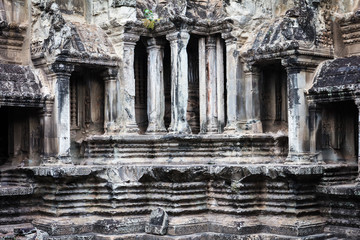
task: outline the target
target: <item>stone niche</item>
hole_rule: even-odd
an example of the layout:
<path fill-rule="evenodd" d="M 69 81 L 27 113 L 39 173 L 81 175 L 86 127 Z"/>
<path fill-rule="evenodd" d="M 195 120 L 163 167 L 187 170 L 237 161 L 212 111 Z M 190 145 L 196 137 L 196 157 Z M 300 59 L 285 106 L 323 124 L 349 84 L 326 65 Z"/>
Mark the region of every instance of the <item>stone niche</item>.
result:
<path fill-rule="evenodd" d="M 148 96 L 148 67 L 150 59 L 148 57 L 146 42 L 149 38 L 142 37 L 140 41 L 137 42 L 135 49 L 134 68 L 136 87 L 135 103 L 136 115 L 136 121 L 141 133 L 145 133 L 148 126 L 147 105 L 150 100 Z M 187 48 L 188 60 L 188 82 L 189 86 L 188 93 L 187 120 L 191 128 L 193 134 L 200 133 L 199 105 L 199 53 L 198 45 L 199 37 L 195 35 L 191 35 Z M 167 130 L 171 121 L 171 62 L 170 57 L 171 53 L 170 48 L 170 43 L 164 39 L 162 39 L 163 45 L 162 44 L 163 52 L 163 69 L 162 73 L 164 78 L 164 92 L 163 101 L 165 101 L 165 107 L 164 122 Z"/>
<path fill-rule="evenodd" d="M 280 62 L 274 61 L 276 62 L 271 62 L 260 65 L 260 84 L 259 88 L 260 94 L 261 121 L 263 125 L 263 132 L 275 132 L 280 131 L 287 132 L 287 118 L 288 120 L 287 111 L 288 113 L 287 104 L 287 75 L 285 69 L 282 67 Z"/>
<path fill-rule="evenodd" d="M 9 166 L 24 165 L 36 165 L 40 164 L 39 158 L 42 153 L 42 143 L 41 138 L 42 130 L 37 110 L 31 108 L 9 107 L 1 107 L 0 110 L 0 164 L 4 164 Z"/>
<path fill-rule="evenodd" d="M 322 116 L 321 121 L 317 135 L 317 151 L 321 151 L 323 159 L 328 162 L 356 162 L 358 151 L 358 134 L 357 109 L 353 101 L 342 101 L 344 102 L 326 103 L 322 104 Z"/>
<path fill-rule="evenodd" d="M 146 40 L 141 40 L 143 41 L 138 41 L 135 48 L 134 69 L 136 85 L 135 107 L 136 115 L 136 119 L 138 127 L 141 133 L 144 133 L 146 130 L 148 125 L 147 112 L 147 55 L 146 48 L 143 42 Z"/>
<path fill-rule="evenodd" d="M 87 136 L 91 135 L 102 134 L 104 133 L 104 82 L 99 72 L 95 70 L 91 70 L 87 68 L 81 68 L 76 70 L 75 70 L 70 79 L 70 106 L 72 150 L 75 151 L 74 154 L 76 157 L 78 149 L 78 143 Z"/>

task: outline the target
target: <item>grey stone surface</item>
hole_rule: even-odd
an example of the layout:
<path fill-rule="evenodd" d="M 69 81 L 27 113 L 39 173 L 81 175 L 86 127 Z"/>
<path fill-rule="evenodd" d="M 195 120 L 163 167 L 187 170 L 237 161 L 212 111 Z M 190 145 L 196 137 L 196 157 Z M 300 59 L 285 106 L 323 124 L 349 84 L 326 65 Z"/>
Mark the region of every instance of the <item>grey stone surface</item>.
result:
<path fill-rule="evenodd" d="M 358 85 L 358 65 L 360 61 L 359 1 L 272 0 L 210 0 L 204 1 L 186 0 L 58 0 L 54 1 L 42 0 L 1 0 L 0 8 L 0 239 L 96 240 L 139 239 L 358 239 L 360 226 L 359 153 L 360 93 Z M 145 9 L 151 10 L 152 14 L 145 16 Z M 146 22 L 155 24 L 147 27 Z"/>
<path fill-rule="evenodd" d="M 165 235 L 167 232 L 169 222 L 168 215 L 164 209 L 160 208 L 156 208 L 158 209 L 155 209 L 151 212 L 150 219 L 148 223 L 145 227 L 145 232 L 150 234 L 161 235 Z"/>

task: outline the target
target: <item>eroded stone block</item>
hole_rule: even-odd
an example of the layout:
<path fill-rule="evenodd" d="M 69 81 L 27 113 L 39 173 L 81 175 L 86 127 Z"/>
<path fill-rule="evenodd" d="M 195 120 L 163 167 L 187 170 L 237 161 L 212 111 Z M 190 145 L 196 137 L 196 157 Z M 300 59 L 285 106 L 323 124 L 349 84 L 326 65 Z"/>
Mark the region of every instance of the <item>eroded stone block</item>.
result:
<path fill-rule="evenodd" d="M 151 212 L 150 219 L 150 220 L 146 227 L 145 228 L 145 232 L 150 234 L 161 235 L 165 235 L 167 232 L 169 222 L 168 218 L 168 214 L 161 208 L 157 208 Z"/>

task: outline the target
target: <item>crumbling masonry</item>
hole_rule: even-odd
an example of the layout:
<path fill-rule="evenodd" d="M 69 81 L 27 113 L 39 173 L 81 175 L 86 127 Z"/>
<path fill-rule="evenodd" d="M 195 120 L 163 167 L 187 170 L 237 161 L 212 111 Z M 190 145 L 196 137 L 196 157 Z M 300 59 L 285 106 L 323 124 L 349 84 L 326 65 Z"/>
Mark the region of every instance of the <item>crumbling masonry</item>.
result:
<path fill-rule="evenodd" d="M 145 239 L 360 239 L 360 176 L 358 172 L 360 131 L 360 0 L 0 0 L 0 239 L 98 240 Z M 143 23 L 145 8 L 154 12 L 154 29 L 147 28 Z"/>

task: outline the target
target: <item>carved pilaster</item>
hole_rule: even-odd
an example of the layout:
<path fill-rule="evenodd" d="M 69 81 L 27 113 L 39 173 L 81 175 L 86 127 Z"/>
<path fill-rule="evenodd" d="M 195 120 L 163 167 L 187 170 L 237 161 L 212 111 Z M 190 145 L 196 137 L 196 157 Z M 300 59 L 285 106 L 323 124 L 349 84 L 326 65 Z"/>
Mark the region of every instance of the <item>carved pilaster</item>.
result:
<path fill-rule="evenodd" d="M 122 105 L 124 110 L 125 128 L 125 132 L 129 133 L 133 133 L 138 132 L 138 128 L 135 117 L 135 84 L 134 61 L 134 51 L 136 43 L 140 38 L 138 35 L 127 33 L 125 33 L 123 37 L 123 69 L 122 74 L 120 79 L 120 83 L 122 90 Z"/>
<path fill-rule="evenodd" d="M 246 95 L 245 96 L 245 102 L 246 122 L 245 129 L 248 130 L 252 133 L 262 133 L 262 124 L 260 118 L 260 103 L 259 88 L 260 74 L 260 70 L 257 66 L 252 63 L 247 63 L 244 68 L 245 90 Z"/>
<path fill-rule="evenodd" d="M 42 153 L 42 160 L 43 164 L 49 164 L 56 161 L 52 158 L 58 154 L 55 152 L 56 146 L 56 142 L 55 140 L 56 136 L 56 132 L 55 132 L 53 127 L 52 126 L 52 116 L 54 104 L 54 100 L 52 99 L 48 99 L 45 101 L 45 105 L 43 109 L 41 109 L 40 114 L 41 136 L 41 144 L 43 152 Z"/>
<path fill-rule="evenodd" d="M 147 41 L 148 61 L 148 72 L 147 76 L 148 80 L 147 88 L 147 111 L 149 124 L 146 133 L 162 133 L 166 132 L 164 121 L 165 107 L 164 84 L 163 66 L 164 50 L 164 42 L 158 39 L 152 38 Z"/>
<path fill-rule="evenodd" d="M 186 118 L 187 113 L 188 95 L 188 58 L 186 49 L 190 36 L 188 32 L 182 31 L 167 34 L 166 38 L 170 41 L 171 51 L 171 123 L 169 128 L 169 132 L 178 133 L 191 133 L 191 130 Z"/>
<path fill-rule="evenodd" d="M 108 68 L 104 73 L 103 71 L 103 76 L 105 84 L 105 96 L 104 119 L 104 130 L 106 134 L 110 134 L 115 133 L 120 131 L 120 127 L 118 122 L 117 124 L 118 114 L 118 106 L 117 98 L 118 100 L 117 82 L 118 70 L 115 68 Z"/>
<path fill-rule="evenodd" d="M 320 123 L 321 117 L 321 108 L 313 99 L 309 99 L 308 105 L 309 107 L 309 124 L 310 144 L 310 153 L 315 155 L 314 156 L 314 157 L 318 155 L 317 150 L 317 137 L 316 137 Z"/>

